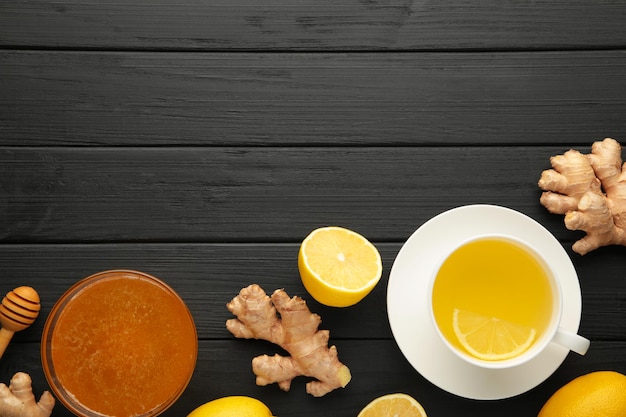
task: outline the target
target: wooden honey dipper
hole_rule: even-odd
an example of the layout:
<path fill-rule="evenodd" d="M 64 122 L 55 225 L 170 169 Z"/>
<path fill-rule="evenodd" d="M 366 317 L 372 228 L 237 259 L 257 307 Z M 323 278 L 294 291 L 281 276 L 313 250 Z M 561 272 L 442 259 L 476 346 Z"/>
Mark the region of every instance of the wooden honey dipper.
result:
<path fill-rule="evenodd" d="M 40 299 L 38 293 L 32 288 L 27 286 L 23 286 L 14 289 L 6 294 L 0 306 L 0 358 L 1 358 L 10 340 L 15 332 L 23 330 L 28 327 L 34 322 L 38 315 L 40 310 Z"/>

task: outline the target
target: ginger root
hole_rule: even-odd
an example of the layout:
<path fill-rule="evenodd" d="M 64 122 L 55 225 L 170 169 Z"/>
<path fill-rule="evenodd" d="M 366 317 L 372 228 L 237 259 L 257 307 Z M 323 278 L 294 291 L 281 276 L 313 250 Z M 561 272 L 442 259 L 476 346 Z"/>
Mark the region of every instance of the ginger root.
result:
<path fill-rule="evenodd" d="M 540 199 L 541 204 L 552 213 L 565 214 L 565 226 L 570 230 L 583 230 L 587 235 L 573 244 L 572 248 L 576 253 L 583 255 L 602 246 L 613 245 L 626 245 L 626 164 L 622 165 L 620 144 L 615 139 L 607 138 L 602 141 L 593 143 L 590 154 L 585 155 L 575 150 L 570 150 L 561 155 L 551 157 L 550 161 L 553 169 L 544 170 L 537 185 L 544 191 Z"/>
<path fill-rule="evenodd" d="M 55 398 L 46 390 L 41 397 L 39 402 L 36 402 L 32 389 L 32 382 L 31 378 L 28 374 L 21 372 L 17 372 L 12 378 L 8 387 L 4 384 L 0 382 L 0 417 L 49 417 L 55 404 Z"/>
<path fill-rule="evenodd" d="M 298 297 L 290 298 L 284 290 L 276 290 L 270 298 L 259 285 L 253 284 L 243 289 L 227 306 L 228 310 L 237 317 L 226 322 L 227 329 L 237 338 L 250 338 L 266 340 L 278 345 L 289 353 L 291 357 L 262 355 L 253 359 L 252 366 L 257 385 L 264 386 L 276 382 L 283 391 L 289 391 L 292 379 L 300 375 L 308 376 L 317 379 L 306 384 L 306 392 L 318 398 L 339 387 L 345 387 L 351 378 L 349 369 L 339 361 L 336 346 L 328 347 L 329 330 L 317 330 L 321 321 L 319 316 L 310 312 L 304 300 Z"/>

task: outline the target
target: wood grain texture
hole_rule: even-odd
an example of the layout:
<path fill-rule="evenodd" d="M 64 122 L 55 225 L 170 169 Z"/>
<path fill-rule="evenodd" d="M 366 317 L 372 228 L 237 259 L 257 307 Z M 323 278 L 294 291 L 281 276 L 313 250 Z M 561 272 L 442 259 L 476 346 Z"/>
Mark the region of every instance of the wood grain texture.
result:
<path fill-rule="evenodd" d="M 43 310 L 33 326 L 15 335 L 0 363 L 0 382 L 7 382 L 17 370 L 31 373 L 37 396 L 48 388 L 40 361 L 40 340 L 45 320 L 56 300 L 77 280 L 105 269 L 128 268 L 152 273 L 172 286 L 189 305 L 199 332 L 198 366 L 187 391 L 163 417 L 183 416 L 202 403 L 225 395 L 249 395 L 263 400 L 279 417 L 354 417 L 371 399 L 392 392 L 406 392 L 421 401 L 429 416 L 534 417 L 549 396 L 568 381 L 587 372 L 609 369 L 626 373 L 626 247 L 603 247 L 581 258 L 569 248 L 582 233 L 565 230 L 562 216 L 549 214 L 539 203 L 538 178 L 553 156 L 573 147 L 587 153 L 592 142 L 610 136 L 625 143 L 626 85 L 626 7 L 620 1 L 410 0 L 275 0 L 271 1 L 143 0 L 104 2 L 96 0 L 0 0 L 0 292 L 28 284 L 39 291 Z M 583 306 L 580 333 L 593 341 L 587 356 L 569 355 L 555 373 L 538 387 L 516 397 L 495 401 L 465 400 L 434 386 L 409 365 L 392 337 L 386 310 L 386 289 L 392 265 L 403 242 L 424 222 L 450 208 L 479 202 L 514 208 L 543 224 L 564 245 L 580 278 Z M 255 355 L 278 353 L 278 348 L 264 341 L 238 340 L 226 331 L 224 322 L 232 317 L 224 305 L 249 283 L 260 283 L 268 293 L 280 287 L 305 298 L 312 311 L 318 314 L 354 378 L 346 388 L 317 399 L 304 393 L 305 378 L 298 378 L 289 393 L 255 385 L 250 362 Z M 384 276 L 372 293 L 354 307 L 339 309 L 322 306 L 308 296 L 298 277 L 297 256 L 300 242 L 314 227 L 339 224 L 364 234 L 380 249 Z M 71 417 L 60 404 L 53 417 Z"/>
<path fill-rule="evenodd" d="M 592 52 L 446 53 L 356 53 L 344 54 L 314 53 L 296 54 L 274 53 L 181 53 L 0 51 L 0 145 L 26 146 L 97 145 L 254 145 L 262 146 L 293 145 L 424 145 L 539 144 L 588 145 L 599 138 L 623 136 L 623 116 L 626 112 L 625 50 Z"/>
<path fill-rule="evenodd" d="M 28 245 L 0 245 L 0 264 L 1 288 L 11 289 L 29 283 L 34 289 L 41 289 L 41 318 L 28 329 L 18 333 L 13 337 L 18 341 L 34 341 L 40 338 L 47 315 L 58 298 L 77 281 L 99 271 L 114 269 L 134 269 L 149 273 L 165 281 L 185 300 L 194 318 L 200 339 L 228 339 L 233 337 L 225 328 L 225 321 L 234 317 L 225 306 L 244 287 L 254 283 L 259 283 L 268 294 L 282 288 L 291 296 L 299 296 L 305 299 L 310 309 L 323 317 L 322 328 L 332 329 L 331 337 L 347 339 L 390 338 L 391 334 L 386 316 L 386 282 L 391 265 L 399 248 L 398 244 L 381 244 L 379 248 L 385 264 L 385 274 L 380 284 L 358 305 L 343 311 L 339 316 L 336 309 L 320 305 L 308 295 L 300 280 L 297 264 L 299 244 L 140 244 Z M 368 326 L 354 325 L 363 322 Z"/>
<path fill-rule="evenodd" d="M 594 345 L 584 358 L 571 354 L 553 375 L 537 387 L 516 397 L 494 401 L 478 401 L 465 399 L 446 392 L 436 387 L 410 367 L 392 340 L 351 341 L 341 340 L 336 343 L 340 357 L 351 369 L 353 379 L 346 387 L 321 398 L 314 398 L 304 393 L 304 385 L 308 378 L 296 378 L 289 393 L 281 392 L 276 386 L 256 387 L 250 365 L 251 358 L 266 353 L 274 354 L 272 346 L 256 341 L 231 340 L 215 341 L 200 341 L 197 367 L 190 385 L 173 407 L 161 416 L 168 417 L 183 416 L 199 405 L 212 399 L 234 394 L 249 395 L 264 401 L 277 416 L 324 415 L 347 417 L 356 415 L 370 401 L 378 396 L 392 392 L 404 392 L 417 398 L 431 416 L 448 416 L 457 415 L 461 409 L 464 416 L 485 416 L 500 417 L 505 409 L 507 416 L 518 417 L 534 416 L 552 393 L 572 379 L 580 375 L 608 367 L 626 374 L 626 342 L 600 342 Z M 48 388 L 40 364 L 38 343 L 17 343 L 10 346 L 0 364 L 0 381 L 8 381 L 15 372 L 28 368 L 34 380 L 34 390 L 37 397 Z M 61 405 L 57 405 L 54 411 L 54 417 L 69 417 L 73 415 Z"/>
<path fill-rule="evenodd" d="M 340 225 L 359 231 L 372 240 L 402 242 L 426 220 L 448 209 L 462 205 L 482 203 L 508 206 L 534 218 L 562 239 L 571 239 L 580 235 L 564 229 L 562 216 L 552 215 L 539 204 L 540 189 L 536 186 L 542 170 L 549 168 L 549 156 L 564 152 L 568 147 L 477 147 L 399 147 L 207 148 L 182 147 L 134 148 L 0 148 L 0 185 L 3 198 L 0 202 L 0 237 L 6 242 L 153 241 L 161 242 L 299 242 L 312 230 L 323 225 Z"/>
<path fill-rule="evenodd" d="M 42 316 L 29 328 L 14 335 L 16 341 L 39 341 L 47 315 L 58 298 L 77 281 L 96 272 L 111 269 L 135 269 L 152 274 L 162 279 L 178 292 L 190 308 L 201 340 L 215 340 L 232 338 L 223 325 L 232 316 L 224 306 L 244 287 L 257 282 L 269 293 L 283 287 L 290 295 L 304 297 L 311 310 L 323 317 L 322 327 L 331 330 L 331 339 L 392 339 L 386 309 L 386 290 L 390 271 L 401 244 L 375 242 L 383 258 L 383 276 L 380 283 L 363 301 L 352 307 L 340 310 L 320 305 L 308 295 L 300 281 L 297 265 L 298 244 L 92 244 L 0 245 L 0 274 L 5 291 L 27 284 L 41 290 Z M 583 313 L 581 323 L 581 333 L 594 341 L 613 340 L 626 341 L 626 279 L 626 264 L 620 262 L 624 256 L 625 248 L 606 248 L 581 258 L 569 251 L 579 276 L 583 293 Z"/>
<path fill-rule="evenodd" d="M 257 1 L 159 0 L 136 0 L 132 2 L 104 2 L 93 0 L 66 0 L 61 2 L 5 0 L 0 3 L 0 46 L 60 48 L 231 50 L 390 50 L 536 49 L 555 48 L 611 48 L 624 46 L 626 12 L 619 1 L 552 1 L 544 0 L 529 2 L 490 0 L 486 1 L 386 0 L 278 0 L 261 4 Z"/>

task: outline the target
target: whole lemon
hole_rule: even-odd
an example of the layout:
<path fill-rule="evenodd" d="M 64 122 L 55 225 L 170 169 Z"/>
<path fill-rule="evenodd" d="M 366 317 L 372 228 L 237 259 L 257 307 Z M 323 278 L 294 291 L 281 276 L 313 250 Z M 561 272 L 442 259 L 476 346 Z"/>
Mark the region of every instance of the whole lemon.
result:
<path fill-rule="evenodd" d="M 264 403 L 254 398 L 243 396 L 228 396 L 211 401 L 204 404 L 192 411 L 187 417 L 230 417 L 234 416 L 241 417 L 273 417 L 272 413 Z"/>
<path fill-rule="evenodd" d="M 626 375 L 612 371 L 596 371 L 576 378 L 557 390 L 548 400 L 540 411 L 537 417 L 626 417 Z"/>

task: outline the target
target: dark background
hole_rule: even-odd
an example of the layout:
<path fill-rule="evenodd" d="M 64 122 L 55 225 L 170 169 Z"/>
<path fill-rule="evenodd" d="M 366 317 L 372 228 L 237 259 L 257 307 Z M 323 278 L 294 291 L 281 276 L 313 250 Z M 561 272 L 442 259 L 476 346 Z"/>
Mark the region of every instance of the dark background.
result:
<path fill-rule="evenodd" d="M 626 248 L 605 247 L 582 257 L 571 252 L 571 244 L 583 234 L 565 230 L 561 216 L 551 215 L 539 204 L 538 177 L 549 165 L 549 157 L 573 147 L 587 153 L 592 142 L 608 136 L 626 141 L 626 4 L 613 1 L 508 1 L 300 0 L 282 1 L 136 0 L 132 2 L 4 0 L 0 4 L 0 292 L 28 284 L 40 291 L 43 312 L 31 328 L 16 334 L 0 363 L 0 381 L 7 383 L 16 370 L 32 374 L 37 397 L 48 387 L 40 365 L 39 342 L 46 316 L 59 296 L 78 279 L 108 268 L 135 268 L 161 277 L 184 297 L 196 321 L 200 342 L 198 365 L 188 390 L 164 416 L 183 416 L 204 402 L 226 395 L 251 395 L 264 401 L 277 416 L 354 416 L 373 398 L 391 392 L 406 392 L 422 403 L 429 416 L 534 416 L 552 393 L 572 378 L 591 371 L 609 369 L 626 373 Z M 564 244 L 579 274 L 583 296 L 582 333 L 593 341 L 586 357 L 570 354 L 556 373 L 538 387 L 517 397 L 493 402 L 462 399 L 436 388 L 408 365 L 392 338 L 386 314 L 386 287 L 390 268 L 403 242 L 424 222 L 447 209 L 477 202 L 511 207 L 539 221 Z M 231 316 L 224 306 L 243 287 L 256 281 L 269 291 L 279 288 L 306 298 L 354 375 L 348 387 L 315 399 L 304 393 L 305 378 L 298 378 L 288 394 L 274 386 L 256 387 L 249 363 L 254 356 L 278 351 L 267 342 L 234 340 L 223 324 Z M 384 276 L 371 295 L 354 307 L 335 309 L 319 305 L 306 294 L 297 274 L 297 252 L 301 241 L 312 229 L 337 224 L 362 233 L 378 247 L 383 257 Z M 71 415 L 59 403 L 53 416 Z"/>

